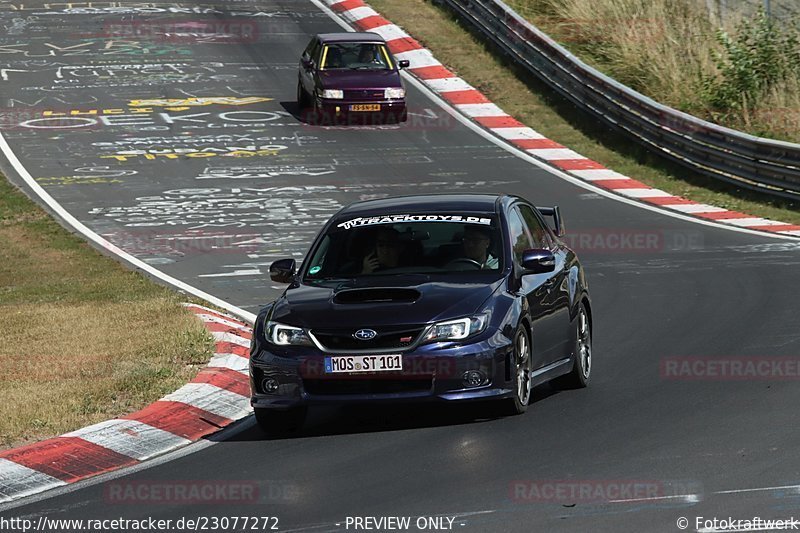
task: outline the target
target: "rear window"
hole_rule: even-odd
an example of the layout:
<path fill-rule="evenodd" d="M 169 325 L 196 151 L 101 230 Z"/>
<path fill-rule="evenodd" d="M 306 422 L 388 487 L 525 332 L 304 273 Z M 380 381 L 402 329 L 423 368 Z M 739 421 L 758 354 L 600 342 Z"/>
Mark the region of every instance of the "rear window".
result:
<path fill-rule="evenodd" d="M 392 215 L 380 217 L 344 219 L 333 224 L 311 255 L 305 277 L 309 280 L 335 278 L 345 278 L 410 273 L 449 274 L 502 271 L 502 239 L 497 220 L 493 215 L 481 216 L 457 214 L 436 215 Z"/>
<path fill-rule="evenodd" d="M 394 68 L 391 56 L 384 45 L 376 43 L 334 43 L 324 45 L 320 65 L 321 70 L 345 69 L 356 70 L 385 70 Z"/>

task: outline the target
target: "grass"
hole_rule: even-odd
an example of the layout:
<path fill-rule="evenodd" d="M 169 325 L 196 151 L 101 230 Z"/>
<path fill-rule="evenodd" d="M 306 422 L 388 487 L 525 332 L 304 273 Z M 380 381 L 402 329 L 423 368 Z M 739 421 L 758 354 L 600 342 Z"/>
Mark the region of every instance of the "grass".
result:
<path fill-rule="evenodd" d="M 201 323 L 180 305 L 185 298 L 125 268 L 64 229 L 4 178 L 0 180 L 0 355 L 0 448 L 7 448 L 53 436 L 137 410 L 186 383 L 211 356 L 214 342 Z"/>
<path fill-rule="evenodd" d="M 704 177 L 657 157 L 600 124 L 558 96 L 546 86 L 467 30 L 449 11 L 427 0 L 371 0 L 370 4 L 390 20 L 402 27 L 433 52 L 437 58 L 511 115 L 546 136 L 606 166 L 649 185 L 689 199 L 788 223 L 800 224 L 800 205 L 787 200 L 774 198 Z"/>
<path fill-rule="evenodd" d="M 800 27 L 795 19 L 788 17 L 770 19 L 750 10 L 747 3 L 731 3 L 722 20 L 709 11 L 705 0 L 509 0 L 509 5 L 585 61 L 619 81 L 663 103 L 719 124 L 753 134 L 800 143 L 800 72 L 796 62 L 800 49 Z M 720 30 L 730 39 L 730 48 L 722 45 Z"/>

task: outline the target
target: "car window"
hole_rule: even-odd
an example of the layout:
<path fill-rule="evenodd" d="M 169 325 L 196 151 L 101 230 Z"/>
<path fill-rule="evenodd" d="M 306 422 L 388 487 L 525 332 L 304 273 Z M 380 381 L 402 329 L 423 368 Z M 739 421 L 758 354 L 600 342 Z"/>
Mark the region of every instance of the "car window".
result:
<path fill-rule="evenodd" d="M 502 240 L 497 218 L 491 215 L 427 214 L 420 215 L 394 215 L 343 220 L 333 224 L 312 253 L 305 279 L 351 278 L 370 275 L 397 274 L 451 275 L 481 273 L 499 275 L 502 270 Z"/>
<path fill-rule="evenodd" d="M 377 70 L 394 69 L 390 54 L 384 45 L 377 43 L 334 43 L 323 46 L 322 60 L 319 64 L 322 70 L 334 69 Z"/>
<path fill-rule="evenodd" d="M 517 209 L 513 208 L 509 214 L 509 233 L 514 259 L 517 264 L 521 264 L 523 252 L 528 249 L 533 248 L 530 236 L 523 220 Z"/>
<path fill-rule="evenodd" d="M 320 54 L 323 47 L 319 41 L 316 41 L 311 51 L 311 58 L 314 62 L 316 66 L 320 64 Z"/>
<path fill-rule="evenodd" d="M 531 236 L 533 245 L 532 248 L 550 248 L 550 240 L 547 231 L 540 220 L 536 215 L 531 207 L 526 205 L 520 205 L 519 208 L 525 223 L 527 226 Z"/>
<path fill-rule="evenodd" d="M 314 48 L 317 43 L 317 39 L 316 38 L 312 38 L 307 46 L 304 51 L 303 54 L 304 57 L 308 58 L 312 57 L 312 52 Z"/>

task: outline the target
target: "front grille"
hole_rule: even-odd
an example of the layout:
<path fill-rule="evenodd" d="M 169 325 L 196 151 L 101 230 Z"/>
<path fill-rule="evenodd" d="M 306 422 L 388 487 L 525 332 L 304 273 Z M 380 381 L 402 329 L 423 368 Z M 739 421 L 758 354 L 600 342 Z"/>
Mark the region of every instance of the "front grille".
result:
<path fill-rule="evenodd" d="M 360 340 L 353 337 L 355 329 L 351 331 L 315 329 L 311 332 L 324 349 L 335 351 L 358 351 L 404 349 L 414 344 L 425 328 L 421 326 L 399 328 L 376 328 L 377 336 L 369 340 Z"/>
<path fill-rule="evenodd" d="M 378 100 L 384 100 L 385 93 L 383 89 L 360 89 L 356 90 L 344 90 L 344 100 L 363 100 L 367 101 Z"/>
<path fill-rule="evenodd" d="M 424 392 L 432 390 L 432 379 L 425 379 L 308 379 L 304 380 L 304 387 L 306 392 L 313 395 L 337 395 L 360 394 L 384 394 L 418 392 Z"/>

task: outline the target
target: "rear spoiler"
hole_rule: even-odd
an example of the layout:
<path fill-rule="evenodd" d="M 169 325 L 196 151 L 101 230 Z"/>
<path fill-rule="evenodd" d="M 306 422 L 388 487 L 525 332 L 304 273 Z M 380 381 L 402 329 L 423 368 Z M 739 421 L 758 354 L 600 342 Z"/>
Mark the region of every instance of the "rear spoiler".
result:
<path fill-rule="evenodd" d="M 537 210 L 544 216 L 551 217 L 553 221 L 553 225 L 552 229 L 558 237 L 563 237 L 565 234 L 565 229 L 562 217 L 561 218 L 560 210 L 558 206 L 548 207 L 538 207 L 537 205 Z"/>

